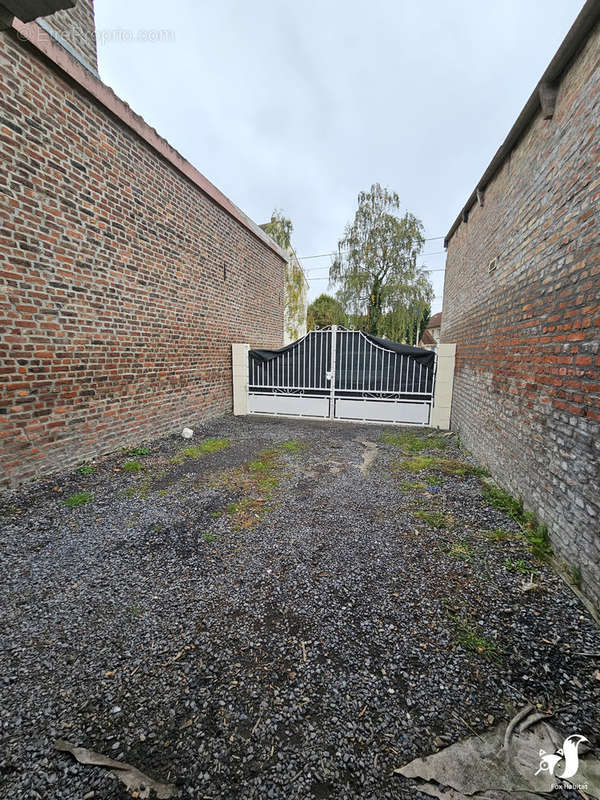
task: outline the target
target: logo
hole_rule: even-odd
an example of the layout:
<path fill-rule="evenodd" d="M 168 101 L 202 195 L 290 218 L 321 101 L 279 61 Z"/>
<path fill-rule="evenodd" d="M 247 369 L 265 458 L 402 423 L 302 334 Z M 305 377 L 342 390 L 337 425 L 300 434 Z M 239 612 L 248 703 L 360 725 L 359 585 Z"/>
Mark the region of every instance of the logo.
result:
<path fill-rule="evenodd" d="M 577 734 L 573 734 L 564 740 L 562 748 L 558 749 L 555 753 L 547 753 L 542 749 L 539 750 L 540 761 L 539 768 L 534 775 L 538 775 L 541 772 L 548 772 L 550 776 L 555 776 L 555 771 L 559 763 L 564 760 L 565 764 L 562 774 L 557 774 L 556 777 L 563 779 L 568 779 L 572 777 L 576 774 L 579 767 L 579 759 L 578 750 L 581 743 L 590 741 L 585 737 Z"/>

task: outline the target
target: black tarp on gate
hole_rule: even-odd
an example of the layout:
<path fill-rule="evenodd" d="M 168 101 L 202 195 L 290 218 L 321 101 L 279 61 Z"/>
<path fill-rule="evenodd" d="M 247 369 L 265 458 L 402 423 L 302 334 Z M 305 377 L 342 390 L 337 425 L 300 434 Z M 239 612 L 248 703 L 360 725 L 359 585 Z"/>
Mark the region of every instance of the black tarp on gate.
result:
<path fill-rule="evenodd" d="M 433 388 L 435 353 L 425 349 L 402 344 L 356 331 L 337 330 L 336 335 L 336 370 L 335 381 L 336 395 L 352 397 L 371 392 L 399 395 L 414 394 L 430 395 Z M 331 330 L 309 333 L 306 337 L 277 350 L 253 349 L 249 351 L 250 383 L 253 391 L 270 391 L 273 385 L 284 390 L 298 389 L 310 393 L 323 393 L 331 387 L 325 377 L 331 366 Z"/>

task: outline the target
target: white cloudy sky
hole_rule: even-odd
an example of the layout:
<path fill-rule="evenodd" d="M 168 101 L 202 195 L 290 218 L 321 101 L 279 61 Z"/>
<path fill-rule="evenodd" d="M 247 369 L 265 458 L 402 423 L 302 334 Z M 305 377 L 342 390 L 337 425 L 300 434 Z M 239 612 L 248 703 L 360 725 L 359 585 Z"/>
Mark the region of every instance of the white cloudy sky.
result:
<path fill-rule="evenodd" d="M 153 0 L 95 0 L 100 75 L 125 101 L 252 218 L 259 223 L 268 219 L 273 208 L 282 209 L 294 222 L 294 247 L 300 257 L 331 252 L 354 213 L 357 193 L 377 181 L 399 192 L 404 207 L 422 219 L 428 236 L 422 262 L 429 267 L 437 296 L 432 311 L 441 310 L 444 258 L 441 238 L 448 230 L 583 5 L 583 0 L 361 0 L 201 0 L 173 0 L 170 4 Z M 327 289 L 328 256 L 303 260 L 313 298 Z M 137 43 L 109 34 L 118 28 L 135 37 L 140 30 L 168 30 L 170 41 Z"/>

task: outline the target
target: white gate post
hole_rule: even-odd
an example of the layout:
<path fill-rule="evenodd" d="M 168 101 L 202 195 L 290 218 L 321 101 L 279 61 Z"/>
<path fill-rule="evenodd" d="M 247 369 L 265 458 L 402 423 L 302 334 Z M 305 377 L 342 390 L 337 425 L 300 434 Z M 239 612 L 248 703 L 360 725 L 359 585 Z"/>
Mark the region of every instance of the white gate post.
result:
<path fill-rule="evenodd" d="M 450 420 L 455 362 L 456 343 L 438 344 L 437 357 L 437 368 L 434 391 L 434 395 L 430 426 L 445 430 L 450 430 Z"/>
<path fill-rule="evenodd" d="M 336 358 L 337 325 L 331 325 L 331 363 L 330 396 L 330 404 L 329 417 L 334 420 L 335 414 L 335 402 Z"/>
<path fill-rule="evenodd" d="M 233 403 L 233 415 L 244 415 L 248 414 L 249 358 L 249 344 L 244 344 L 232 343 L 232 381 Z"/>

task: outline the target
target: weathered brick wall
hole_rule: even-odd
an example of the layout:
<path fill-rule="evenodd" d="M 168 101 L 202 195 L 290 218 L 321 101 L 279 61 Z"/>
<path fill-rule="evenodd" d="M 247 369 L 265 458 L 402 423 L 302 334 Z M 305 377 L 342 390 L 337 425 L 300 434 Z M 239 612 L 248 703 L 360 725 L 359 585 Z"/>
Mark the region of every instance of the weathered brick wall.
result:
<path fill-rule="evenodd" d="M 441 341 L 457 343 L 452 422 L 461 439 L 491 470 L 495 478 L 548 525 L 554 549 L 571 566 L 580 567 L 583 591 L 600 607 L 600 135 L 600 31 L 598 27 L 561 82 L 553 119 L 537 118 L 487 188 L 483 208 L 476 205 L 448 243 Z M 488 274 L 488 262 L 498 255 L 497 270 Z"/>
<path fill-rule="evenodd" d="M 87 65 L 97 72 L 97 55 L 93 0 L 77 0 L 75 8 L 63 10 L 43 18 L 43 23 L 53 31 L 77 53 Z M 40 36 L 45 35 L 40 31 Z"/>
<path fill-rule="evenodd" d="M 0 483 L 9 485 L 58 470 L 140 440 L 178 430 L 185 425 L 231 410 L 231 342 L 278 347 L 283 341 L 283 259 L 124 124 L 11 31 L 0 33 L 0 379 Z"/>

